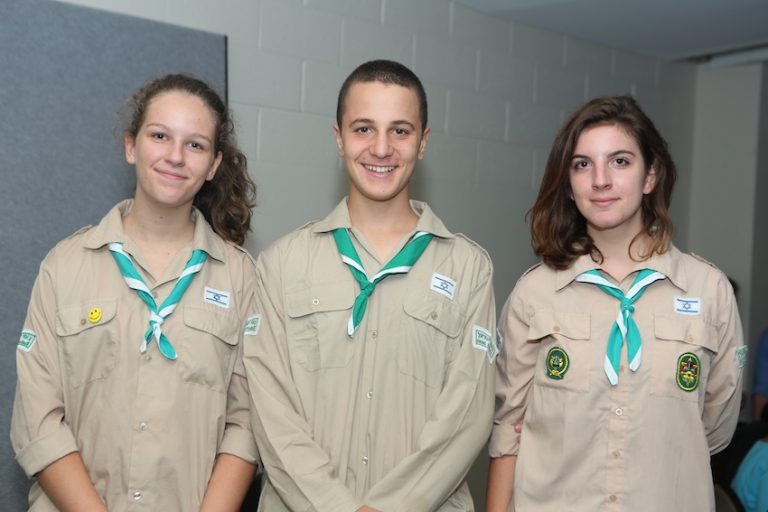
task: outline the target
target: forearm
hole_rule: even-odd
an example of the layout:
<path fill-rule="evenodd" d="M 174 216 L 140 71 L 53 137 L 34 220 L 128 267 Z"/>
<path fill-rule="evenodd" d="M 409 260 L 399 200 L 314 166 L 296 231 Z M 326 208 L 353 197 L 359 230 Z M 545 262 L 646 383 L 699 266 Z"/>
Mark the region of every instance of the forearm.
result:
<path fill-rule="evenodd" d="M 243 500 L 253 480 L 256 468 L 254 465 L 234 455 L 223 453 L 217 457 L 201 506 L 201 512 L 238 512 Z"/>
<path fill-rule="evenodd" d="M 73 452 L 52 463 L 38 474 L 38 482 L 46 494 L 60 512 L 107 512 L 107 508 L 94 488 L 79 452 Z"/>
<path fill-rule="evenodd" d="M 490 459 L 486 497 L 486 512 L 506 512 L 509 510 L 513 510 L 512 505 L 515 471 L 517 456 L 511 455 Z"/>

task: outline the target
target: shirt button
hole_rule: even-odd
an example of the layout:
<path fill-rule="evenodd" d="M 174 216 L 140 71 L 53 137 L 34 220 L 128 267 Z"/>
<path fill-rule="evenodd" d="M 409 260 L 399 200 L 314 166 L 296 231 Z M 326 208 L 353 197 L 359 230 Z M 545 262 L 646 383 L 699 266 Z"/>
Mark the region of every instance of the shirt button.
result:
<path fill-rule="evenodd" d="M 83 317 L 80 321 L 80 325 L 85 325 L 86 321 L 85 317 L 84 319 Z"/>
<path fill-rule="evenodd" d="M 554 326 L 553 327 L 553 331 L 556 332 L 560 332 L 561 328 L 560 326 L 556 325 Z"/>
<path fill-rule="evenodd" d="M 617 500 L 618 499 L 617 496 L 612 494 L 608 498 L 611 503 L 615 503 Z"/>
<path fill-rule="evenodd" d="M 688 335 L 687 334 L 686 339 L 689 343 L 692 343 L 693 341 L 693 337 L 692 335 Z"/>
<path fill-rule="evenodd" d="M 133 496 L 134 501 L 138 501 L 141 499 L 142 495 L 140 491 L 134 491 L 132 496 Z"/>
<path fill-rule="evenodd" d="M 619 450 L 614 450 L 612 454 L 614 458 L 618 458 L 617 459 L 621 457 L 621 454 Z"/>
<path fill-rule="evenodd" d="M 373 330 L 371 333 L 371 335 L 373 338 L 377 338 L 378 334 L 377 330 Z"/>
<path fill-rule="evenodd" d="M 373 395 L 373 392 L 372 391 L 368 391 L 366 394 L 366 396 L 368 399 L 372 399 Z"/>
<path fill-rule="evenodd" d="M 615 411 L 615 413 L 617 416 L 621 416 L 623 414 L 623 410 L 621 408 L 617 408 Z"/>
<path fill-rule="evenodd" d="M 369 464 L 368 463 L 368 456 L 363 456 L 362 459 L 362 463 L 365 465 Z"/>
<path fill-rule="evenodd" d="M 317 298 L 313 298 L 312 300 L 312 304 L 315 306 L 319 305 L 320 304 L 320 300 Z"/>
<path fill-rule="evenodd" d="M 147 362 L 151 360 L 151 355 L 147 354 L 144 357 L 145 361 L 147 361 Z"/>
<path fill-rule="evenodd" d="M 430 315 L 430 317 L 432 320 L 436 320 L 438 317 L 438 313 L 433 311 Z"/>
<path fill-rule="evenodd" d="M 147 423 L 145 422 L 141 422 L 139 425 L 140 432 L 141 431 L 146 431 L 148 427 Z"/>
<path fill-rule="evenodd" d="M 153 297 L 156 298 L 158 297 L 158 295 L 157 291 L 153 291 L 152 294 Z"/>

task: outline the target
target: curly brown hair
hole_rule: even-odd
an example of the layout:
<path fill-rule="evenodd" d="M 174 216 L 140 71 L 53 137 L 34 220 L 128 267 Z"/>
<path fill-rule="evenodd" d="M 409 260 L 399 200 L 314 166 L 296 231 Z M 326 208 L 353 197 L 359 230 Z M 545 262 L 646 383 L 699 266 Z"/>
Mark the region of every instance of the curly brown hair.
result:
<path fill-rule="evenodd" d="M 548 157 L 544 174 L 536 201 L 529 212 L 532 243 L 535 254 L 541 258 L 546 265 L 559 270 L 567 268 L 581 255 L 590 254 L 595 261 L 602 262 L 602 254 L 587 231 L 587 224 L 571 197 L 569 168 L 580 135 L 585 129 L 599 125 L 618 125 L 635 139 L 641 151 L 647 170 L 653 169 L 656 175 L 656 183 L 652 192 L 643 196 L 641 206 L 643 230 L 634 237 L 632 244 L 643 234 L 648 235 L 652 242 L 647 254 L 642 255 L 643 260 L 655 253 L 664 253 L 670 246 L 673 228 L 668 209 L 677 173 L 666 143 L 652 122 L 631 96 L 594 98 L 577 110 L 564 124 L 556 136 Z M 631 256 L 631 243 L 628 252 Z"/>
<path fill-rule="evenodd" d="M 169 74 L 149 80 L 127 100 L 126 109 L 124 135 L 136 137 L 144 121 L 147 109 L 151 101 L 160 94 L 171 91 L 180 91 L 199 97 L 209 108 L 216 118 L 214 152 L 221 152 L 222 156 L 221 163 L 213 179 L 205 182 L 194 198 L 193 204 L 199 210 L 215 232 L 224 239 L 242 245 L 250 228 L 252 208 L 255 204 L 256 186 L 248 174 L 246 157 L 237 147 L 234 132 L 234 126 L 230 111 L 217 92 L 205 82 L 189 74 Z"/>

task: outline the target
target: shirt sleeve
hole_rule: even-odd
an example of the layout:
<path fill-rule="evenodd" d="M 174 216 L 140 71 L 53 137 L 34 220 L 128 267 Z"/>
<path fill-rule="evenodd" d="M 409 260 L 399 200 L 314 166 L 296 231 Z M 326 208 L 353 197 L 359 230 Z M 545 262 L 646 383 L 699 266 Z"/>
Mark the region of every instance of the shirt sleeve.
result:
<path fill-rule="evenodd" d="M 752 393 L 761 395 L 768 396 L 768 329 L 764 330 L 758 343 L 754 373 L 754 384 Z"/>
<path fill-rule="evenodd" d="M 11 441 L 18 462 L 27 475 L 32 477 L 58 459 L 78 449 L 72 432 L 65 420 L 65 410 L 58 352 L 58 342 L 55 325 L 56 311 L 55 301 L 56 293 L 51 270 L 44 260 L 34 284 L 23 329 L 26 343 L 20 344 L 16 351 L 17 371 L 17 383 L 11 423 Z"/>
<path fill-rule="evenodd" d="M 718 351 L 713 360 L 707 384 L 702 415 L 702 421 L 711 453 L 717 453 L 726 447 L 730 441 L 738 420 L 740 406 L 742 370 L 744 359 L 742 352 L 744 348 L 743 333 L 736 302 L 731 288 L 725 277 L 721 276 L 717 285 L 717 318 Z"/>
<path fill-rule="evenodd" d="M 247 383 L 243 361 L 243 349 L 245 341 L 251 331 L 249 321 L 255 314 L 255 276 L 250 258 L 247 263 L 248 267 L 251 271 L 247 273 L 249 281 L 244 285 L 243 300 L 247 305 L 243 313 L 244 322 L 241 326 L 235 365 L 228 390 L 226 421 L 224 436 L 218 452 L 231 454 L 253 464 L 258 463 L 258 452 L 250 424 L 250 394 Z"/>
<path fill-rule="evenodd" d="M 418 438 L 416 450 L 402 460 L 370 489 L 364 500 L 365 504 L 381 511 L 426 511 L 438 509 L 458 487 L 488 438 L 493 414 L 493 388 L 494 368 L 487 352 L 476 347 L 476 326 L 490 333 L 487 349 L 495 353 L 495 304 L 492 285 L 492 270 L 490 259 L 483 253 L 474 267 L 472 292 L 468 302 L 460 347 L 448 370 L 446 380 L 427 421 Z"/>
<path fill-rule="evenodd" d="M 310 425 L 306 420 L 290 368 L 281 281 L 280 258 L 276 251 L 267 250 L 257 261 L 256 310 L 260 318 L 256 334 L 245 338 L 244 363 L 252 400 L 251 411 L 252 425 L 266 475 L 289 509 L 305 511 L 354 512 L 363 505 L 334 473 L 334 469 L 327 454 L 313 439 Z"/>
<path fill-rule="evenodd" d="M 518 455 L 520 435 L 514 431 L 515 424 L 523 421 L 528 399 L 534 376 L 538 349 L 538 344 L 528 343 L 529 322 L 525 304 L 523 300 L 523 281 L 520 281 L 513 291 L 503 307 L 500 317 L 500 330 L 501 346 L 496 365 L 496 407 L 491 437 L 489 444 L 489 455 L 493 458 L 510 455 Z"/>

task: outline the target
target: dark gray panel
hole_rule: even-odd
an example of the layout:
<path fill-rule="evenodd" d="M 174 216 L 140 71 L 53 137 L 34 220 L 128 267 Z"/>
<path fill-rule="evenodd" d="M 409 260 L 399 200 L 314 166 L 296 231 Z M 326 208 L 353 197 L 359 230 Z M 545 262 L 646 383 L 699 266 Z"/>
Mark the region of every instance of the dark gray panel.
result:
<path fill-rule="evenodd" d="M 0 349 L 0 510 L 25 510 L 28 482 L 15 461 L 7 438 L 15 383 L 15 348 L 25 315 L 28 298 L 41 259 L 55 243 L 84 225 L 96 223 L 116 201 L 133 193 L 134 173 L 125 163 L 116 137 L 117 111 L 123 99 L 150 77 L 170 72 L 190 72 L 214 84 L 220 92 L 226 89 L 226 39 L 222 36 L 61 3 L 38 0 L 0 0 L 0 8 L 0 196 L 0 261 L 4 262 L 0 278 Z"/>

